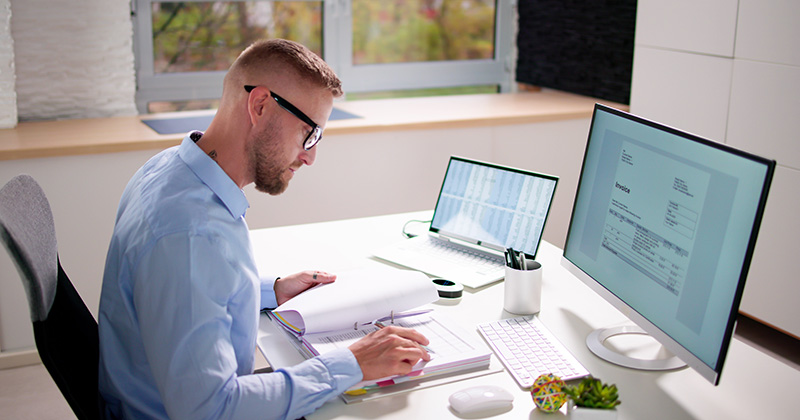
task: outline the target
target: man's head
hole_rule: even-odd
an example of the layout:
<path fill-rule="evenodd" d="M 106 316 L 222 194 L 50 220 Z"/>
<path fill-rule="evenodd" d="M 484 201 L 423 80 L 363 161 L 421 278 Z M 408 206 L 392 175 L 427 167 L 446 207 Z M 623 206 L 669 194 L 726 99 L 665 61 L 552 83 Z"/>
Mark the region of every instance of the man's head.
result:
<path fill-rule="evenodd" d="M 225 78 L 225 88 L 227 89 L 231 83 L 238 85 L 252 84 L 264 76 L 268 76 L 272 73 L 287 71 L 311 85 L 328 90 L 334 98 L 343 94 L 340 80 L 329 66 L 317 55 L 301 44 L 283 39 L 270 39 L 255 42 L 243 51 L 231 66 Z"/>
<path fill-rule="evenodd" d="M 315 145 L 320 137 L 330 115 L 334 98 L 342 95 L 341 82 L 332 70 L 321 58 L 305 47 L 295 42 L 279 39 L 256 42 L 243 51 L 228 71 L 224 80 L 222 100 L 214 122 L 205 134 L 223 138 L 225 142 L 235 142 L 225 147 L 239 147 L 232 151 L 241 156 L 237 163 L 241 168 L 225 168 L 220 155 L 219 163 L 238 184 L 245 185 L 254 181 L 258 190 L 275 195 L 284 191 L 294 172 L 304 164 L 310 165 L 314 162 L 316 153 Z"/>

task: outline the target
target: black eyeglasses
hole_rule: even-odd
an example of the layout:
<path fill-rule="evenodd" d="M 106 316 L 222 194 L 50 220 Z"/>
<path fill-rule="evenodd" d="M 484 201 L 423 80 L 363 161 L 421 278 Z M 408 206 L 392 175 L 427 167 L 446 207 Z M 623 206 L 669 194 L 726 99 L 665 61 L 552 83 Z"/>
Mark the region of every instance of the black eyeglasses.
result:
<path fill-rule="evenodd" d="M 303 146 L 304 150 L 310 150 L 322 139 L 322 128 L 314 122 L 305 114 L 292 104 L 283 98 L 271 91 L 269 93 L 279 106 L 310 126 L 312 129 L 303 141 Z M 245 85 L 244 88 L 249 94 L 256 86 L 250 85 Z"/>

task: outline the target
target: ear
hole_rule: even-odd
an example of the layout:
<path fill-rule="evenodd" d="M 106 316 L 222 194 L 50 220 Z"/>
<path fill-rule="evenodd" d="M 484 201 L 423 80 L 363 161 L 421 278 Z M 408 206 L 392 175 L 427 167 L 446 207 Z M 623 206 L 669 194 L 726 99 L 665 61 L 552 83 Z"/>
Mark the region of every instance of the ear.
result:
<path fill-rule="evenodd" d="M 247 108 L 251 124 L 255 126 L 264 116 L 267 112 L 267 107 L 270 96 L 270 92 L 266 87 L 258 86 L 249 93 L 247 104 Z"/>

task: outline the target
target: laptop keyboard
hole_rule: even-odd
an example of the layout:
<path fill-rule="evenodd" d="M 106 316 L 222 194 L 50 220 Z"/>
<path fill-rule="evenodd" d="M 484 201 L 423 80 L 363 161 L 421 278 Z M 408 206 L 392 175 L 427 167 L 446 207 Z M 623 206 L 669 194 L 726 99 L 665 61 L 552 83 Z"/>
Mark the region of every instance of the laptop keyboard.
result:
<path fill-rule="evenodd" d="M 379 258 L 423 272 L 435 277 L 440 277 L 461 283 L 466 287 L 477 288 L 501 280 L 505 273 L 504 257 L 500 256 L 495 257 L 489 254 L 476 251 L 425 235 L 400 242 L 377 250 L 372 254 Z"/>
<path fill-rule="evenodd" d="M 427 241 L 423 241 L 419 242 L 419 250 L 430 253 L 430 255 L 440 259 L 454 263 L 481 267 L 480 271 L 485 272 L 504 271 L 504 262 L 502 258 L 485 254 L 468 248 L 456 246 L 446 241 L 434 239 L 429 237 Z"/>
<path fill-rule="evenodd" d="M 503 364 L 521 387 L 529 388 L 540 374 L 550 373 L 556 375 L 564 381 L 589 376 L 589 372 L 541 322 L 538 318 L 520 317 L 489 322 L 477 326 L 478 330 Z"/>

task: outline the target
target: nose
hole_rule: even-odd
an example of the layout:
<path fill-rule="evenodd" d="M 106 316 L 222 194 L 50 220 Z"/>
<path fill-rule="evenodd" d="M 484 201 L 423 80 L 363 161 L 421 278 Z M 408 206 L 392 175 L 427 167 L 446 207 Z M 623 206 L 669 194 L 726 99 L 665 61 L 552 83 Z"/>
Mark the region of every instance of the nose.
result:
<path fill-rule="evenodd" d="M 309 150 L 303 150 L 303 152 L 301 152 L 300 157 L 301 161 L 306 165 L 311 166 L 314 162 L 316 158 L 316 154 L 317 146 L 315 145 L 314 147 Z"/>

